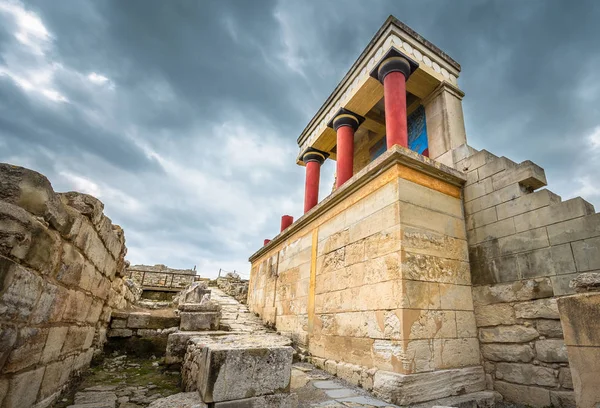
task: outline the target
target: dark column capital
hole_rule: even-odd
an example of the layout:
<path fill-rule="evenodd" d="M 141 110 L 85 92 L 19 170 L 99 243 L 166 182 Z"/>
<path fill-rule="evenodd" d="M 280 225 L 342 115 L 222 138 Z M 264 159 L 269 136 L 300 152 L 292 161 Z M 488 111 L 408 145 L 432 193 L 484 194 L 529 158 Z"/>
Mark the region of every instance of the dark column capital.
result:
<path fill-rule="evenodd" d="M 418 68 L 419 64 L 401 52 L 392 47 L 377 66 L 371 71 L 370 76 L 378 80 L 379 80 L 382 84 L 386 75 L 392 72 L 400 72 L 404 75 L 406 80 L 407 80 L 414 71 Z"/>
<path fill-rule="evenodd" d="M 352 127 L 355 132 L 364 120 L 362 116 L 343 108 L 341 108 L 334 116 L 327 126 L 337 131 L 339 127 L 346 126 Z"/>
<path fill-rule="evenodd" d="M 325 160 L 329 157 L 329 153 L 324 152 L 314 148 L 309 147 L 309 148 L 304 151 L 301 156 L 304 163 L 307 163 L 313 161 L 317 162 L 321 165 L 323 164 Z"/>

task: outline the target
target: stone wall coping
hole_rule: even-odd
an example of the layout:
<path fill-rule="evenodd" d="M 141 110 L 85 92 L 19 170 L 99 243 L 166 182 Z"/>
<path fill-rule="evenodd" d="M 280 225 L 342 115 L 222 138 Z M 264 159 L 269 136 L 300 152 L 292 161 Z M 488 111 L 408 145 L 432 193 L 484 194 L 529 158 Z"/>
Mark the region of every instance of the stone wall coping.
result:
<path fill-rule="evenodd" d="M 372 181 L 386 170 L 397 163 L 455 186 L 462 187 L 466 182 L 466 177 L 464 173 L 401 146 L 395 145 L 369 164 L 339 188 L 324 199 L 285 230 L 276 236 L 267 244 L 250 256 L 249 261 L 252 262 L 271 250 L 310 223 L 331 209 L 360 188 Z"/>

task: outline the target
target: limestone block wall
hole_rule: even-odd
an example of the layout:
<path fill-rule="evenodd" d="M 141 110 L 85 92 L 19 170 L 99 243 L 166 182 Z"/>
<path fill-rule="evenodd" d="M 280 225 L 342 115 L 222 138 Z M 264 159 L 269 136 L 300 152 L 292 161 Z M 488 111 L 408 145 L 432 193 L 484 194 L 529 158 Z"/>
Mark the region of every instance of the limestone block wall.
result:
<path fill-rule="evenodd" d="M 482 355 L 485 361 L 488 384 L 509 400 L 537 407 L 550 405 L 561 406 L 574 406 L 571 376 L 557 305 L 557 297 L 573 293 L 568 283 L 581 273 L 600 269 L 600 214 L 596 214 L 592 205 L 579 197 L 565 201 L 547 189 L 539 189 L 547 184 L 543 169 L 528 161 L 518 164 L 504 157 L 497 157 L 484 150 L 478 152 L 465 145 L 453 151 L 456 168 L 467 173 L 467 182 L 464 188 L 465 211 L 473 285 L 473 297 Z"/>
<path fill-rule="evenodd" d="M 194 280 L 196 276 L 196 271 L 189 269 L 178 269 L 170 268 L 161 264 L 152 266 L 146 265 L 135 265 L 127 267 L 127 275 L 136 283 L 145 287 L 165 287 L 184 288 L 190 285 Z"/>
<path fill-rule="evenodd" d="M 126 249 L 123 231 L 102 213 L 104 205 L 93 197 L 77 193 L 56 194 L 49 181 L 39 173 L 7 164 L 0 164 L 0 404 L 2 408 L 17 407 L 21 408 L 50 406 L 72 374 L 88 366 L 95 350 L 99 349 L 104 341 L 112 306 L 127 304 L 110 299 L 116 295 L 113 286 L 124 270 Z M 120 295 L 128 289 L 120 289 Z"/>
<path fill-rule="evenodd" d="M 462 378 L 462 372 L 450 372 L 454 369 L 473 368 L 465 378 L 440 391 L 452 396 L 454 386 L 474 391 L 483 383 L 483 371 L 480 367 L 480 353 L 472 301 L 467 239 L 460 188 L 398 165 L 385 170 L 310 223 L 253 261 L 248 300 L 249 307 L 282 332 L 291 332 L 296 341 L 306 345 L 316 363 L 350 381 L 373 389 L 389 401 L 411 403 L 427 400 L 428 395 L 403 395 L 400 401 L 389 384 L 400 382 L 401 376 L 418 374 L 423 384 L 433 379 L 433 374 L 449 370 L 448 378 Z M 379 158 L 362 171 L 377 167 Z"/>

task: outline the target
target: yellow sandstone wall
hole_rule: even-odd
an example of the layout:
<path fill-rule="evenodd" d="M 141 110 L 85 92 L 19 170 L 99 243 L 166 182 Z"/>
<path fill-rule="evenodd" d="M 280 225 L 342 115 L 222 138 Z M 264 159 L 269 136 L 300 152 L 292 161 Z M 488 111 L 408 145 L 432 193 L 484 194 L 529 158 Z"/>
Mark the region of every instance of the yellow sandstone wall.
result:
<path fill-rule="evenodd" d="M 395 164 L 253 262 L 250 283 L 248 305 L 267 322 L 274 323 L 279 331 L 292 333 L 300 344 L 307 345 L 311 354 L 320 358 L 404 374 L 421 373 L 444 369 L 480 365 L 479 348 L 473 308 L 467 243 L 460 188 L 400 164 Z"/>

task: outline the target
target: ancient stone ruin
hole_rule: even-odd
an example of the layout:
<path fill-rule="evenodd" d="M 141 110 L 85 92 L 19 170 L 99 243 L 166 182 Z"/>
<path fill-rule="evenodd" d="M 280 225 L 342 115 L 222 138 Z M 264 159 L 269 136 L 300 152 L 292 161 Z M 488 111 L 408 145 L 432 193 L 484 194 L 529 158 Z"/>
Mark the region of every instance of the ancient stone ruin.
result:
<path fill-rule="evenodd" d="M 55 193 L 49 181 L 38 172 L 0 163 L 0 407 L 149 408 L 435 407 L 596 407 L 600 402 L 600 292 L 600 216 L 583 198 L 564 200 L 546 188 L 544 169 L 529 161 L 519 163 L 468 146 L 462 112 L 463 93 L 457 85 L 461 65 L 401 22 L 390 16 L 300 136 L 298 164 L 306 166 L 305 214 L 297 220 L 283 215 L 280 233 L 251 255 L 250 282 L 231 275 L 209 282 L 189 270 L 175 270 L 165 266 L 127 265 L 124 231 L 103 214 L 103 203 L 85 193 Z M 318 202 L 320 166 L 328 158 L 336 161 L 336 184 L 333 193 Z"/>

